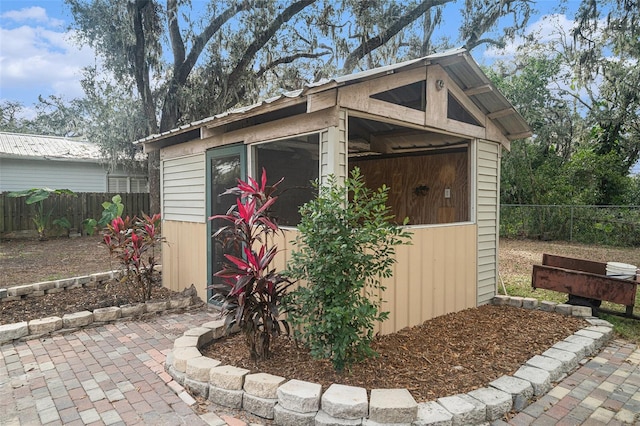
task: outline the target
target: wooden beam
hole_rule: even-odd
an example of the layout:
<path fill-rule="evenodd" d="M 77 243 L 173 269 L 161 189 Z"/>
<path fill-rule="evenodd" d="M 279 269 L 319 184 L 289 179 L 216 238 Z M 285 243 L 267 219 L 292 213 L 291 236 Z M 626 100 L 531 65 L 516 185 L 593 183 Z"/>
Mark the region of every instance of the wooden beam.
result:
<path fill-rule="evenodd" d="M 522 139 L 532 136 L 532 132 L 522 132 L 524 133 L 512 134 L 508 134 L 506 135 L 509 140 L 513 140 Z"/>
<path fill-rule="evenodd" d="M 337 89 L 334 88 L 326 91 L 308 95 L 307 98 L 307 112 L 309 113 L 332 107 L 337 104 Z"/>
<path fill-rule="evenodd" d="M 514 108 L 510 107 L 505 109 L 495 111 L 488 114 L 487 113 L 487 118 L 491 119 L 491 120 L 504 117 L 507 116 L 517 114 Z"/>
<path fill-rule="evenodd" d="M 493 92 L 493 88 L 490 84 L 486 84 L 484 85 L 478 86 L 464 90 L 464 94 L 468 96 L 472 96 L 489 92 Z"/>

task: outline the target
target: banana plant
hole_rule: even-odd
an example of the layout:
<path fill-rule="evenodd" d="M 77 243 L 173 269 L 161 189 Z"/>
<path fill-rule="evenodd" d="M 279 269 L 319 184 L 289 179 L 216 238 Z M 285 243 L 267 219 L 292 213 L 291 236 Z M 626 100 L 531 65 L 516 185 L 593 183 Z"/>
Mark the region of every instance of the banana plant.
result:
<path fill-rule="evenodd" d="M 27 205 L 35 204 L 35 213 L 32 220 L 35 223 L 39 239 L 41 241 L 47 240 L 46 231 L 54 207 L 45 212 L 44 201 L 52 195 L 70 195 L 77 196 L 74 192 L 68 189 L 33 188 L 31 189 L 11 192 L 7 195 L 13 198 L 26 197 L 25 201 Z"/>

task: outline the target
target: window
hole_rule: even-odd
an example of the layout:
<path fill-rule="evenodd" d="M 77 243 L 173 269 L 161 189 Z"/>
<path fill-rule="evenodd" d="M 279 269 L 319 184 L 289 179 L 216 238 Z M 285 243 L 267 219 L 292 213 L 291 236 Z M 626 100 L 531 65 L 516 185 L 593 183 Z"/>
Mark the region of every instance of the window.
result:
<path fill-rule="evenodd" d="M 108 177 L 108 192 L 113 193 L 124 193 L 128 192 L 127 189 L 127 177 Z"/>
<path fill-rule="evenodd" d="M 130 192 L 135 193 L 144 193 L 148 192 L 147 182 L 147 178 L 145 177 L 133 177 L 131 178 L 130 179 Z"/>
<path fill-rule="evenodd" d="M 138 177 L 116 176 L 108 176 L 108 185 L 107 192 L 112 193 L 143 193 L 148 192 L 147 181 L 147 177 Z"/>
<path fill-rule="evenodd" d="M 414 83 L 374 94 L 370 96 L 371 98 L 391 103 L 397 105 L 421 111 L 426 111 L 426 81 L 420 81 Z"/>
<path fill-rule="evenodd" d="M 470 124 L 477 126 L 482 126 L 462 105 L 450 92 L 448 92 L 447 113 L 447 117 L 454 120 Z"/>
<path fill-rule="evenodd" d="M 296 226 L 300 220 L 299 207 L 316 197 L 312 182 L 319 178 L 319 134 L 310 134 L 282 140 L 255 145 L 253 148 L 254 168 L 253 176 L 261 176 L 262 169 L 266 169 L 268 184 L 272 184 L 284 177 L 283 181 L 278 187 L 278 200 L 271 211 L 281 226 Z"/>

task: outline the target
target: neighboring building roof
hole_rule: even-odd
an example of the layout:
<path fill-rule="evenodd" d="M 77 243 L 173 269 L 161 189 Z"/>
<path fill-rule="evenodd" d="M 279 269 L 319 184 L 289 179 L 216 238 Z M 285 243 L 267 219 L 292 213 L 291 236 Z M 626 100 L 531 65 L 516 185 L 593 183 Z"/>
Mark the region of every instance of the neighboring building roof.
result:
<path fill-rule="evenodd" d="M 69 139 L 62 137 L 0 132 L 0 158 L 17 158 L 34 159 L 57 160 L 67 160 L 94 162 L 102 162 L 104 157 L 101 152 L 100 147 L 96 144 L 81 140 Z"/>
<path fill-rule="evenodd" d="M 330 79 L 308 84 L 302 89 L 283 93 L 279 95 L 248 106 L 237 108 L 157 134 L 135 141 L 134 144 L 145 143 L 151 143 L 171 135 L 181 134 L 202 126 L 215 127 L 215 121 L 231 115 L 241 115 L 267 105 L 283 100 L 303 97 L 309 93 L 316 93 L 342 86 L 352 84 L 391 73 L 405 68 L 433 64 L 439 64 L 481 111 L 485 113 L 503 132 L 505 136 L 510 140 L 520 139 L 531 135 L 531 129 L 523 118 L 497 89 L 483 72 L 467 51 L 461 48 L 427 56 L 420 58 Z"/>

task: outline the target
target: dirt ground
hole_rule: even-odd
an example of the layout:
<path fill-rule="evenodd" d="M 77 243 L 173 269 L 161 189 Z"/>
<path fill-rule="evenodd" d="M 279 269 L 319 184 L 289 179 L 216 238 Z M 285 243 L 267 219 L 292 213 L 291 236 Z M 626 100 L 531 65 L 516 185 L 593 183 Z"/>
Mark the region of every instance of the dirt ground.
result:
<path fill-rule="evenodd" d="M 408 388 L 417 400 L 423 401 L 479 387 L 504 374 L 512 373 L 528 358 L 543 351 L 557 341 L 571 334 L 584 323 L 579 319 L 541 312 L 502 307 L 486 306 L 436 318 L 425 323 L 376 340 L 374 348 L 380 355 L 339 376 L 333 372 L 328 361 L 315 361 L 288 340 L 278 341 L 272 361 L 259 366 L 259 370 L 282 376 L 326 384 L 333 381 L 367 387 Z M 0 242 L 0 287 L 4 287 L 106 271 L 116 268 L 98 237 L 83 237 L 76 239 L 53 239 L 45 242 L 18 240 Z M 640 254 L 637 249 L 612 249 L 550 242 L 502 240 L 500 254 L 500 276 L 511 288 L 518 280 L 530 288 L 531 264 L 541 262 L 542 252 L 602 261 L 613 260 L 640 265 Z M 63 309 L 63 297 L 54 294 L 43 298 L 22 300 L 23 306 L 12 309 L 9 317 L 8 302 L 0 303 L 0 324 L 50 315 L 61 315 L 60 309 L 74 312 L 112 301 L 116 304 L 126 303 L 112 288 L 98 296 L 89 292 L 79 292 L 71 297 L 74 303 Z M 237 336 L 224 343 L 218 343 L 209 348 L 216 359 L 254 370 L 258 367 L 247 359 L 247 349 Z"/>
<path fill-rule="evenodd" d="M 53 238 L 46 241 L 39 241 L 35 239 L 20 239 L 0 241 L 0 288 L 6 288 L 24 284 L 61 279 L 101 272 L 109 271 L 117 268 L 117 264 L 111 260 L 107 247 L 103 244 L 100 236 L 85 236 L 77 238 Z"/>

